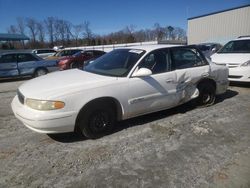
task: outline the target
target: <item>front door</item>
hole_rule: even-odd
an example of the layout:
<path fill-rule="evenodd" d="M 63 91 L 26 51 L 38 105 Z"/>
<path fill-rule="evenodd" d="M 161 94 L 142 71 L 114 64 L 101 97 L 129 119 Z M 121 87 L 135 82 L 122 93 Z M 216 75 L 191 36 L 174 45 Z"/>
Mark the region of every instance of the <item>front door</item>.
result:
<path fill-rule="evenodd" d="M 131 77 L 129 80 L 129 90 L 128 97 L 129 113 L 129 117 L 131 117 L 171 107 L 176 105 L 177 101 L 176 94 L 176 73 L 172 69 L 169 59 L 169 53 L 167 49 L 159 49 L 161 50 L 156 50 L 148 54 L 142 61 L 138 66 L 137 69 L 142 68 L 147 68 L 152 71 L 152 75 L 144 77 Z"/>

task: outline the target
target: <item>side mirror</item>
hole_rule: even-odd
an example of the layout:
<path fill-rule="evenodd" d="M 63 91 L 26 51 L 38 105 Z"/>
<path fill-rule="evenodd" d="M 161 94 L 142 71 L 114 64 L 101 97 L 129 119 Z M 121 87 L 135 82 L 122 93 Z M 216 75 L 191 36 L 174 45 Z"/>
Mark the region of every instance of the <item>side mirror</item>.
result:
<path fill-rule="evenodd" d="M 213 49 L 212 47 L 212 51 L 214 54 L 217 50 L 215 46 Z"/>
<path fill-rule="evenodd" d="M 134 72 L 132 76 L 133 77 L 143 77 L 152 75 L 152 71 L 150 69 L 146 68 L 140 68 L 140 69 Z"/>

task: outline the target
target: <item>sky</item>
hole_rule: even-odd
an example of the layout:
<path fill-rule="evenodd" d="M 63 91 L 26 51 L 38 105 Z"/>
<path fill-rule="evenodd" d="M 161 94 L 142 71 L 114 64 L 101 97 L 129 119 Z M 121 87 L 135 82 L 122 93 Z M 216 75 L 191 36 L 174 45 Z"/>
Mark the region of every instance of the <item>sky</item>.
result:
<path fill-rule="evenodd" d="M 11 25 L 16 25 L 16 17 L 31 17 L 41 21 L 51 16 L 67 20 L 74 24 L 79 24 L 89 20 L 92 32 L 100 35 L 118 31 L 129 25 L 134 25 L 136 30 L 151 28 L 153 28 L 154 23 L 158 23 L 162 26 L 167 26 L 169 25 L 182 28 L 187 30 L 187 18 L 198 16 L 214 12 L 250 4 L 250 0 L 171 0 L 173 1 L 167 0 L 0 0 L 0 33 L 7 33 L 7 28 Z"/>

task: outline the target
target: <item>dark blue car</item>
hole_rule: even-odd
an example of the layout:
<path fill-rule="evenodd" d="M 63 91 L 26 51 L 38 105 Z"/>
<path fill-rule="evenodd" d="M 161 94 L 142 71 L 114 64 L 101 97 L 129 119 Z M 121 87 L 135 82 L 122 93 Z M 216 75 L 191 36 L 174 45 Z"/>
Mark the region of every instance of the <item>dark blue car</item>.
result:
<path fill-rule="evenodd" d="M 30 76 L 35 77 L 47 74 L 49 72 L 55 71 L 58 70 L 57 61 L 55 60 L 45 60 L 39 57 L 34 54 L 30 53 L 15 52 L 12 52 L 8 53 L 4 53 L 0 54 L 0 78 L 15 77 Z"/>

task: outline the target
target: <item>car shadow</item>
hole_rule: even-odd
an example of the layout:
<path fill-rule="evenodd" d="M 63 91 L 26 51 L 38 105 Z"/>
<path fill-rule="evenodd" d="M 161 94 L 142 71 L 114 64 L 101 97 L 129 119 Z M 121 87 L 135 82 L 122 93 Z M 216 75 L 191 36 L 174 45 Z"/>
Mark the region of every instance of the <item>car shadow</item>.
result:
<path fill-rule="evenodd" d="M 240 87 L 249 88 L 250 88 L 250 83 L 244 82 L 230 82 L 230 86 Z"/>
<path fill-rule="evenodd" d="M 141 125 L 152 122 L 158 120 L 160 120 L 173 115 L 187 113 L 185 112 L 193 110 L 199 107 L 196 104 L 195 100 L 193 100 L 186 103 L 176 107 L 170 109 L 164 110 L 157 112 L 148 114 L 122 121 L 118 122 L 115 127 L 115 128 L 111 134 L 122 131 L 123 130 L 132 127 Z M 86 138 L 80 134 L 78 133 L 63 133 L 59 134 L 49 134 L 48 136 L 52 139 L 59 142 L 66 143 L 78 142 L 88 140 L 88 138 Z M 217 104 L 233 97 L 239 94 L 238 93 L 238 92 L 228 89 L 227 92 L 221 95 L 217 96 L 215 103 L 216 104 Z"/>
<path fill-rule="evenodd" d="M 66 143 L 78 142 L 87 140 L 87 138 L 80 134 L 75 132 L 70 132 L 72 133 L 66 133 L 52 134 L 48 134 L 49 137 L 54 140 L 59 142 Z"/>
<path fill-rule="evenodd" d="M 176 107 L 170 109 L 164 110 L 157 112 L 141 116 L 126 120 L 119 122 L 118 122 L 116 127 L 114 131 L 114 133 L 130 127 L 136 126 L 152 122 L 158 120 L 163 119 L 170 116 L 178 114 L 183 114 L 189 111 L 193 110 L 197 108 L 201 108 L 197 105 L 195 98 L 194 100 L 188 102 Z M 235 97 L 237 94 L 238 96 L 238 92 L 230 89 L 228 89 L 225 93 L 217 96 L 215 101 L 215 105 L 224 101 L 225 100 Z"/>
<path fill-rule="evenodd" d="M 0 78 L 0 83 L 9 82 L 23 81 L 31 79 L 31 77 L 23 77 L 21 78 Z"/>

